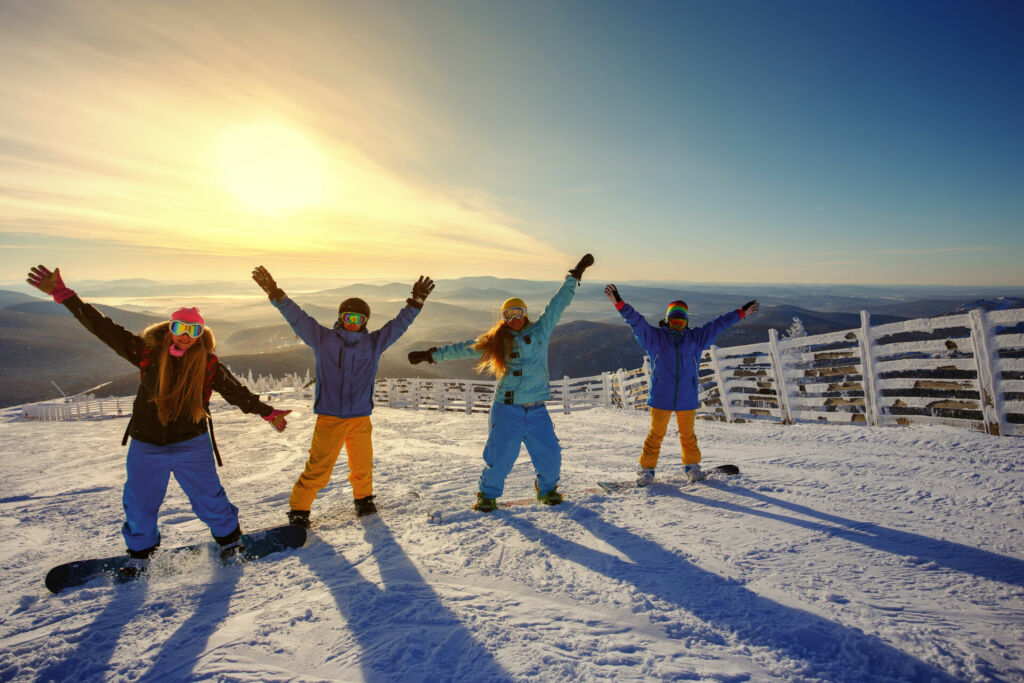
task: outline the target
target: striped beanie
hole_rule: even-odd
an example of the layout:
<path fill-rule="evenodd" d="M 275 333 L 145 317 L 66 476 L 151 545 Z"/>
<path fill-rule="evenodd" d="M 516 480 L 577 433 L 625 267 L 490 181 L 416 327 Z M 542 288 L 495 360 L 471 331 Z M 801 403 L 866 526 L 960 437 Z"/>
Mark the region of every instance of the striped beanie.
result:
<path fill-rule="evenodd" d="M 670 303 L 665 316 L 666 320 L 672 318 L 679 318 L 688 320 L 688 306 L 683 300 L 678 300 Z"/>

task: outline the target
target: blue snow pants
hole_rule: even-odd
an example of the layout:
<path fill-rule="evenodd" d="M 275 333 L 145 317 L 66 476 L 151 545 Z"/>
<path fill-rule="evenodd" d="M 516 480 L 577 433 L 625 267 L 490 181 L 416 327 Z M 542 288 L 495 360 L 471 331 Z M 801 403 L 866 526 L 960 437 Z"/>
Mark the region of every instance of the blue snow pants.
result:
<path fill-rule="evenodd" d="M 238 527 L 238 510 L 228 499 L 217 474 L 212 445 L 208 434 L 203 434 L 192 439 L 164 446 L 158 446 L 132 439 L 127 456 L 127 477 L 123 494 L 123 504 L 126 520 L 121 531 L 129 549 L 137 552 L 157 546 L 160 538 L 157 522 L 158 513 L 165 496 L 171 472 L 192 504 L 192 509 L 199 519 L 210 527 L 214 537 L 228 536 Z"/>
<path fill-rule="evenodd" d="M 561 447 L 555 434 L 552 421 L 543 403 L 529 406 L 495 403 L 491 407 L 489 422 L 489 434 L 483 455 L 485 463 L 479 482 L 479 489 L 488 499 L 502 496 L 505 479 L 512 469 L 519 455 L 521 446 L 525 444 L 536 473 L 538 490 L 541 495 L 551 492 L 559 482 L 561 459 Z"/>

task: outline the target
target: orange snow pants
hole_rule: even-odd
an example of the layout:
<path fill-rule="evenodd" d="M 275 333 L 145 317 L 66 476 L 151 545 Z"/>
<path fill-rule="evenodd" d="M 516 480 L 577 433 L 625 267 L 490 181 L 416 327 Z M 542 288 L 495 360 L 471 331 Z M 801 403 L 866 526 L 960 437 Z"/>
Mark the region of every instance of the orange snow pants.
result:
<path fill-rule="evenodd" d="M 336 462 L 344 445 L 347 453 L 350 473 L 349 480 L 352 486 L 354 498 L 362 498 L 372 494 L 372 461 L 373 451 L 371 439 L 372 428 L 370 417 L 340 418 L 319 414 L 315 427 L 308 458 L 303 472 L 295 483 L 290 498 L 290 508 L 294 510 L 309 510 L 318 492 L 329 483 Z"/>
<path fill-rule="evenodd" d="M 639 461 L 642 468 L 649 469 L 654 469 L 657 465 L 662 442 L 666 434 L 670 417 L 673 411 L 659 409 L 651 407 L 651 427 L 643 445 L 642 454 Z M 682 451 L 682 460 L 684 465 L 699 463 L 701 459 L 701 453 L 698 447 L 694 428 L 696 414 L 695 410 L 676 411 L 676 417 Z"/>

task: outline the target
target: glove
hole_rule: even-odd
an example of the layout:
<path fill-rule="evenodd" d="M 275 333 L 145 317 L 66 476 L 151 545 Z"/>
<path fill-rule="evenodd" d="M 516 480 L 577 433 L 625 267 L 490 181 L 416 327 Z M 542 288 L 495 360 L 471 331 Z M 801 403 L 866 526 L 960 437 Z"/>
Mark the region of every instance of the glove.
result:
<path fill-rule="evenodd" d="M 279 288 L 277 284 L 267 269 L 262 266 L 258 266 L 253 270 L 252 275 L 253 280 L 265 291 L 271 300 L 280 302 L 286 297 L 285 292 Z"/>
<path fill-rule="evenodd" d="M 605 287 L 604 292 L 613 303 L 617 304 L 623 302 L 616 287 L 614 284 L 610 284 Z"/>
<path fill-rule="evenodd" d="M 588 253 L 583 256 L 574 268 L 569 271 L 569 274 L 573 276 L 577 281 L 581 281 L 583 273 L 586 269 L 594 263 L 594 257 Z"/>
<path fill-rule="evenodd" d="M 413 351 L 408 354 L 408 358 L 410 363 L 415 365 L 421 362 L 428 362 L 434 364 L 437 362 L 432 359 L 432 352 L 436 351 L 438 347 L 432 347 L 426 351 Z"/>
<path fill-rule="evenodd" d="M 289 410 L 281 410 L 273 409 L 271 414 L 263 417 L 263 419 L 269 422 L 278 432 L 282 432 L 285 430 L 287 423 L 285 417 L 293 411 Z"/>
<path fill-rule="evenodd" d="M 420 309 L 426 299 L 433 290 L 435 286 L 433 281 L 427 276 L 420 276 L 418 280 L 412 287 L 412 297 L 407 300 L 407 304 L 415 308 Z"/>
<path fill-rule="evenodd" d="M 47 294 L 53 297 L 54 301 L 58 303 L 62 303 L 76 294 L 75 292 L 67 287 L 61 277 L 59 268 L 52 272 L 43 265 L 30 268 L 27 278 L 27 282 Z"/>
<path fill-rule="evenodd" d="M 749 315 L 757 313 L 759 310 L 759 304 L 756 300 L 752 300 L 743 305 L 744 306 L 740 309 L 741 319 L 742 319 Z"/>

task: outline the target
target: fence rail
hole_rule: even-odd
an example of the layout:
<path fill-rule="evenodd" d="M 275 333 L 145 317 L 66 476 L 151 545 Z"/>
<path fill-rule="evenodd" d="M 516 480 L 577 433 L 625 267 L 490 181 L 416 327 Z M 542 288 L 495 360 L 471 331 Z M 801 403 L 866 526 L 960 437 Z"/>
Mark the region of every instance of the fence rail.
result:
<path fill-rule="evenodd" d="M 846 422 L 880 425 L 928 423 L 950 425 L 1001 435 L 1024 435 L 1024 309 L 987 312 L 978 309 L 962 315 L 910 320 L 871 327 L 869 314 L 862 311 L 860 328 L 812 336 L 782 338 L 772 329 L 767 342 L 728 348 L 711 347 L 700 358 L 698 378 L 699 417 L 733 422 L 756 420 L 827 423 Z M 374 395 L 376 404 L 397 408 L 474 413 L 489 411 L 496 382 L 479 380 L 393 378 L 376 380 Z M 651 370 L 646 357 L 643 367 L 580 378 L 552 380 L 549 408 L 568 412 L 596 407 L 643 409 Z M 82 419 L 130 413 L 131 400 L 78 397 L 67 402 L 34 404 L 24 407 L 26 419 L 53 420 Z M 253 378 L 251 374 L 244 380 L 253 391 L 264 393 L 292 392 L 309 396 L 310 377 Z"/>

